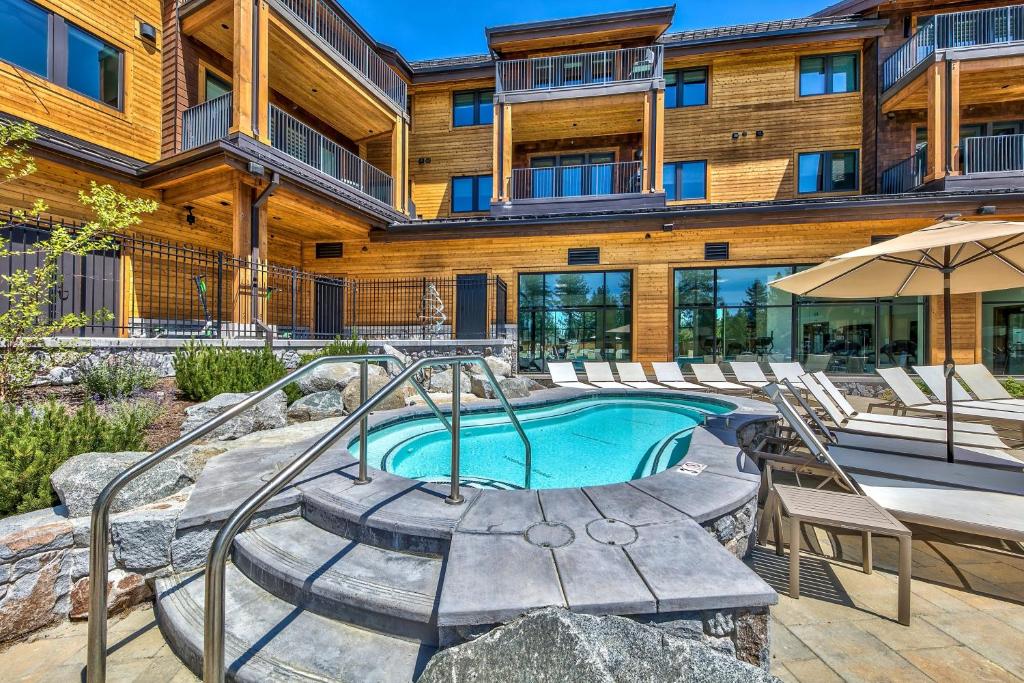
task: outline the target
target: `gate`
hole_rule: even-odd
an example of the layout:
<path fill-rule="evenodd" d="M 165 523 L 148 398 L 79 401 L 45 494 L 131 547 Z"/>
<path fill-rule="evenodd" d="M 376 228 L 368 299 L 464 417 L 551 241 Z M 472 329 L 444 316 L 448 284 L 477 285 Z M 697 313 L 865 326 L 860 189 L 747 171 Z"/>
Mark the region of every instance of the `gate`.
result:
<path fill-rule="evenodd" d="M 456 275 L 456 339 L 484 339 L 487 335 L 487 274 L 471 274 L 469 275 Z"/>

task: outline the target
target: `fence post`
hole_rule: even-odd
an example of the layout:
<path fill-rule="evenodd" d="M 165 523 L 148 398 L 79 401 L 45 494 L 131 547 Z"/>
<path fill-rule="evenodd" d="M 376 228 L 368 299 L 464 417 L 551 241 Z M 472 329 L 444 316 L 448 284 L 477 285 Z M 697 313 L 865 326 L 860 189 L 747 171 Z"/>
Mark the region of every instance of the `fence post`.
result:
<path fill-rule="evenodd" d="M 222 323 L 223 317 L 222 313 L 224 256 L 223 252 L 217 251 L 217 266 L 216 287 L 217 303 L 216 308 L 217 324 L 216 322 L 217 338 L 219 339 L 223 337 L 222 328 Z"/>
<path fill-rule="evenodd" d="M 292 321 L 291 326 L 291 330 L 292 338 L 295 339 L 297 334 L 297 269 L 293 266 L 291 270 L 291 305 L 292 313 L 291 317 Z"/>

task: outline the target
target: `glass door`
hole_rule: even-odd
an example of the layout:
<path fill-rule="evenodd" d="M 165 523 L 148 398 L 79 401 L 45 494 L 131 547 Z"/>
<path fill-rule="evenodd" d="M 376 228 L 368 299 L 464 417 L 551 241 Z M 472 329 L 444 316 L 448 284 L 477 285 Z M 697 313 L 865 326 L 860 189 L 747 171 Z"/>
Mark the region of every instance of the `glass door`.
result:
<path fill-rule="evenodd" d="M 555 167 L 557 164 L 557 157 L 535 157 L 531 159 L 530 188 L 530 197 L 535 198 L 549 198 L 555 196 Z"/>
<path fill-rule="evenodd" d="M 559 169 L 558 174 L 559 185 L 557 197 L 565 197 L 579 196 L 584 194 L 583 166 L 586 162 L 586 155 L 566 155 L 559 157 L 558 162 Z"/>
<path fill-rule="evenodd" d="M 615 157 L 613 152 L 604 152 L 600 153 L 590 153 L 588 161 L 590 165 L 587 186 L 587 194 L 596 195 L 612 194 L 616 192 L 614 178 L 615 167 L 614 163 Z"/>

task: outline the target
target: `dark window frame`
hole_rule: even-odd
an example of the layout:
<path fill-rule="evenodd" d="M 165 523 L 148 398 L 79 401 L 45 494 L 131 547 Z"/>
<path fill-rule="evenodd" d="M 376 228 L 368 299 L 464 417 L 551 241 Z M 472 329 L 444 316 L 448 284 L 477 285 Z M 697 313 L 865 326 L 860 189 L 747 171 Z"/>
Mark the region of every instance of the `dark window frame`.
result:
<path fill-rule="evenodd" d="M 452 128 L 465 128 L 477 126 L 486 126 L 493 125 L 493 119 L 489 122 L 481 122 L 481 110 L 484 105 L 493 107 L 494 88 L 488 89 L 480 89 L 453 91 L 451 100 L 452 106 Z M 473 95 L 473 123 L 457 123 L 455 118 L 456 114 L 456 98 L 461 95 Z"/>
<path fill-rule="evenodd" d="M 860 173 L 861 169 L 860 149 L 843 149 L 839 150 L 805 151 L 796 153 L 796 170 L 795 183 L 797 195 L 841 194 L 859 192 L 861 187 Z M 853 171 L 854 187 L 850 189 L 833 189 L 831 177 L 825 170 L 830 164 L 831 156 L 835 154 L 850 154 L 854 154 L 854 167 Z M 801 191 L 800 186 L 800 162 L 803 157 L 817 155 L 821 157 L 819 172 L 820 189 L 809 191 Z"/>
<path fill-rule="evenodd" d="M 669 199 L 670 194 L 668 188 L 665 188 L 666 196 L 666 201 L 707 201 L 708 197 L 708 170 L 709 168 L 707 159 L 693 159 L 691 160 L 686 160 L 667 162 L 663 162 L 663 167 L 671 166 L 675 167 L 675 198 Z M 682 197 L 683 178 L 682 167 L 688 164 L 702 164 L 704 172 L 703 175 L 703 193 L 701 197 Z"/>
<path fill-rule="evenodd" d="M 861 61 L 859 52 L 836 52 L 805 55 L 799 57 L 797 65 L 797 80 L 798 94 L 800 98 L 859 93 L 861 89 Z M 822 59 L 824 64 L 824 71 L 825 91 L 820 93 L 804 93 L 802 84 L 803 62 L 810 59 Z M 834 72 L 833 60 L 838 57 L 854 57 L 853 87 L 851 89 L 837 92 L 833 90 L 832 76 Z"/>
<path fill-rule="evenodd" d="M 666 72 L 666 76 L 671 75 L 675 76 L 676 81 L 674 85 L 676 89 L 676 102 L 673 106 L 666 103 L 665 109 L 673 109 L 692 108 L 708 106 L 710 102 L 710 67 L 706 66 L 690 67 L 675 69 Z M 683 94 L 684 74 L 691 72 L 703 72 L 704 78 L 704 102 L 697 104 L 684 104 L 682 94 Z M 670 87 L 666 82 L 666 88 Z"/>
<path fill-rule="evenodd" d="M 20 70 L 25 70 L 58 86 L 85 98 L 116 110 L 120 112 L 124 112 L 125 96 L 125 51 L 106 39 L 58 14 L 50 9 L 29 0 L 21 0 L 22 4 L 34 6 L 47 14 L 47 75 L 41 75 L 24 66 L 3 60 Z M 117 102 L 116 106 L 70 86 L 68 76 L 69 42 L 69 27 L 77 30 L 101 43 L 116 52 L 118 58 L 117 73 Z"/>
<path fill-rule="evenodd" d="M 480 181 L 486 178 L 488 185 L 491 189 L 488 194 L 488 200 L 493 191 L 493 177 L 490 173 L 480 175 L 453 176 L 450 185 L 451 190 L 450 209 L 452 214 L 456 213 L 460 214 L 486 212 L 490 210 L 490 206 L 479 207 L 478 202 L 480 198 Z M 469 178 L 472 182 L 473 193 L 472 194 L 474 208 L 466 210 L 455 209 L 455 182 L 458 180 L 464 180 Z"/>

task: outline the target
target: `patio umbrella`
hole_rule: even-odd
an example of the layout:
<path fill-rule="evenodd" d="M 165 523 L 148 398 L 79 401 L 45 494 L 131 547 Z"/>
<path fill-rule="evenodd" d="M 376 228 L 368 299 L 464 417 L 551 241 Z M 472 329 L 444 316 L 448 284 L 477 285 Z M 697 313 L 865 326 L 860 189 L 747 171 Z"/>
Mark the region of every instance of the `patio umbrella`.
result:
<path fill-rule="evenodd" d="M 832 258 L 817 266 L 771 282 L 773 287 L 798 295 L 835 298 L 874 298 L 943 295 L 945 358 L 947 460 L 953 462 L 954 452 L 952 385 L 955 369 L 952 353 L 950 295 L 957 293 L 975 293 L 1024 286 L 1024 222 L 951 220 Z"/>

